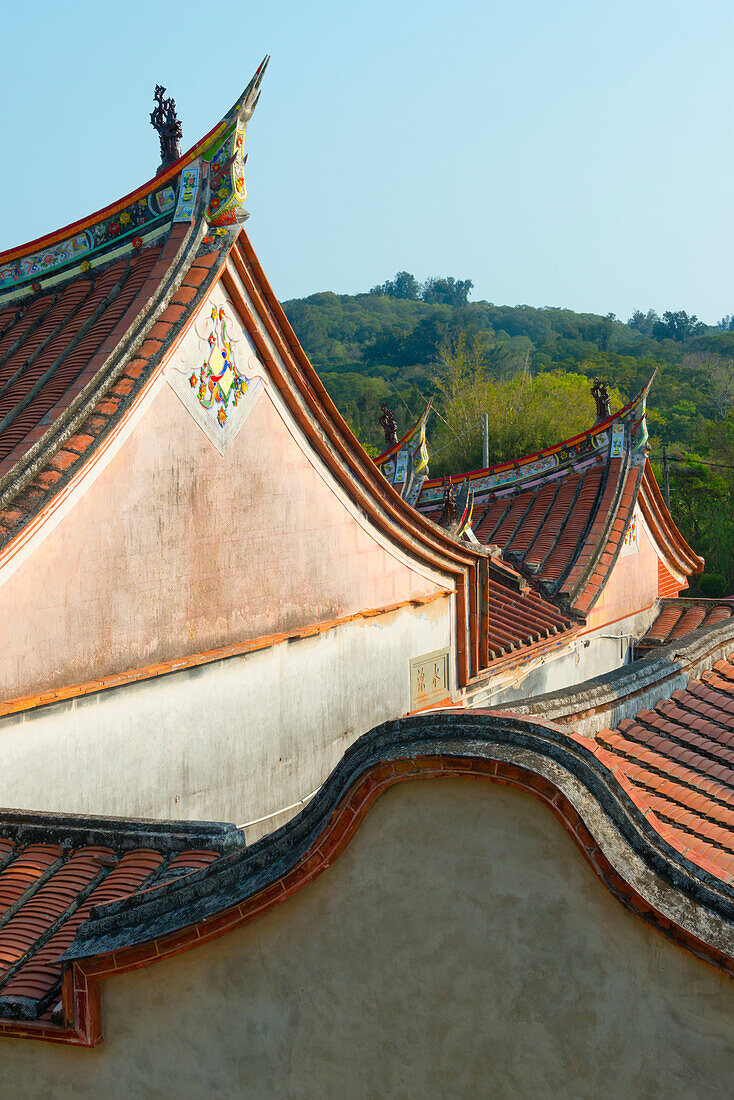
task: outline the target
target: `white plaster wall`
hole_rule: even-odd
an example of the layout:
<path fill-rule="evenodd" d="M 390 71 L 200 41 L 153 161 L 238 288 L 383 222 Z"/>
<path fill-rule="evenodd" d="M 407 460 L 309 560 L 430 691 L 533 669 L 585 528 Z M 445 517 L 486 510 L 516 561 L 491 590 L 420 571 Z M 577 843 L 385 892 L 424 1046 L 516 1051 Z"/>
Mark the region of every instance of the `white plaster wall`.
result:
<path fill-rule="evenodd" d="M 352 843 L 331 869 L 293 897 L 243 928 L 167 961 L 109 980 L 102 987 L 105 1042 L 93 1051 L 65 1048 L 24 1040 L 0 1040 L 0 1094 L 22 1098 L 114 1097 L 166 1100 L 318 1098 L 325 1100 L 476 1100 L 638 1100 L 710 1100 L 732 1096 L 734 985 L 729 978 L 690 955 L 623 908 L 601 883 L 547 807 L 527 795 L 494 784 L 454 780 L 419 781 L 389 790 L 372 808 Z"/>
<path fill-rule="evenodd" d="M 498 676 L 489 671 L 485 684 L 473 687 L 465 693 L 464 704 L 472 708 L 493 707 L 527 700 L 541 694 L 579 685 L 589 679 L 619 668 L 630 660 L 632 642 L 644 633 L 655 617 L 657 604 L 652 606 L 608 626 L 603 624 L 578 636 L 557 651 L 552 651 Z"/>
<path fill-rule="evenodd" d="M 10 808 L 164 818 L 228 820 L 243 824 L 273 813 L 309 794 L 323 782 L 351 742 L 380 722 L 401 716 L 410 710 L 410 659 L 451 646 L 452 600 L 448 596 L 423 607 L 409 607 L 384 615 L 348 623 L 311 638 L 294 640 L 243 657 L 224 660 L 0 720 L 0 805 Z M 295 809 L 247 832 L 248 841 L 280 825 Z"/>

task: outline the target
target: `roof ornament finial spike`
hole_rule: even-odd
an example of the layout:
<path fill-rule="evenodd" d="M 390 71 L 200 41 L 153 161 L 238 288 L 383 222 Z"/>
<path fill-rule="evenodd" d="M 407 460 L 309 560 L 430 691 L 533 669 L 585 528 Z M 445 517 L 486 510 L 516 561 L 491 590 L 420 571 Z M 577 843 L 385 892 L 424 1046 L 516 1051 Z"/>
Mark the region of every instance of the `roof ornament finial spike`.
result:
<path fill-rule="evenodd" d="M 161 163 L 158 170 L 158 174 L 179 159 L 181 155 L 180 142 L 182 135 L 182 125 L 177 116 L 175 101 L 172 97 L 164 98 L 166 90 L 164 86 L 156 85 L 154 95 L 156 106 L 150 115 L 151 124 L 158 132 L 160 141 Z"/>
<path fill-rule="evenodd" d="M 391 448 L 398 443 L 398 436 L 397 427 L 392 410 L 388 407 L 387 403 L 383 401 L 381 405 L 381 409 L 378 423 L 384 429 L 386 447 Z"/>
<path fill-rule="evenodd" d="M 244 92 L 238 112 L 237 121 L 240 128 L 245 127 L 252 116 L 259 100 L 262 80 L 270 59 L 270 55 L 266 55 L 263 59 Z"/>
<path fill-rule="evenodd" d="M 458 518 L 455 490 L 450 478 L 446 476 L 443 483 L 443 498 L 442 509 L 438 521 L 440 526 L 447 528 L 455 524 Z"/>

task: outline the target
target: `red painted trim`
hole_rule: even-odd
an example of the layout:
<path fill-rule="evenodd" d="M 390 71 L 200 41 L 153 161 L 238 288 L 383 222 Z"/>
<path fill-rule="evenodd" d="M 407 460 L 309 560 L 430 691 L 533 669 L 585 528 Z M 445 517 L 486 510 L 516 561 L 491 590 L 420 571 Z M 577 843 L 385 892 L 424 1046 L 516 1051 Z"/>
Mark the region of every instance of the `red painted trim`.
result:
<path fill-rule="evenodd" d="M 409 552 L 434 568 L 453 576 L 457 592 L 457 651 L 460 687 L 477 670 L 478 648 L 467 636 L 471 621 L 472 594 L 475 606 L 480 556 L 456 543 L 404 502 L 398 493 L 381 476 L 337 410 L 300 345 L 264 275 L 245 233 L 241 232 L 230 255 L 236 273 L 288 371 L 287 375 L 279 365 L 250 315 L 250 307 L 241 294 L 235 278 L 225 271 L 222 282 L 235 303 L 259 353 L 269 370 L 274 383 L 297 421 L 327 465 L 374 522 Z"/>
<path fill-rule="evenodd" d="M 676 570 L 686 576 L 702 572 L 705 564 L 703 559 L 692 550 L 677 527 L 666 505 L 649 461 L 646 459 L 639 497 L 640 506 L 644 518 L 657 543 L 660 555 L 669 559 Z"/>

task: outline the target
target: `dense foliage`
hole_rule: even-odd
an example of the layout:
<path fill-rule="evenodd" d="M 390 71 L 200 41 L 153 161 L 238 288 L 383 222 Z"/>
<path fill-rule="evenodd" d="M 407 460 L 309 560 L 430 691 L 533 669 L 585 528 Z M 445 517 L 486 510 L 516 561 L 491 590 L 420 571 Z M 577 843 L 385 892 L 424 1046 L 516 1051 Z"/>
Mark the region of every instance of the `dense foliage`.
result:
<path fill-rule="evenodd" d="M 637 311 L 629 321 L 553 307 L 508 306 L 466 301 L 472 281 L 437 277 L 422 284 L 405 271 L 369 293 L 350 296 L 326 292 L 284 303 L 290 321 L 338 406 L 364 443 L 380 451 L 385 443 L 377 421 L 380 401 L 389 401 L 401 430 L 414 421 L 428 397 L 434 397 L 436 411 L 430 429 L 432 475 L 481 465 L 480 412 L 490 413 L 490 462 L 502 461 L 567 437 L 594 422 L 594 405 L 588 390 L 595 376 L 604 377 L 613 391 L 613 408 L 633 397 L 657 370 L 648 406 L 653 465 L 662 484 L 662 445 L 670 458 L 671 508 L 687 539 L 707 560 L 707 575 L 701 585 L 708 595 L 718 595 L 734 586 L 734 319 L 726 316 L 716 327 L 708 327 L 684 311 Z"/>

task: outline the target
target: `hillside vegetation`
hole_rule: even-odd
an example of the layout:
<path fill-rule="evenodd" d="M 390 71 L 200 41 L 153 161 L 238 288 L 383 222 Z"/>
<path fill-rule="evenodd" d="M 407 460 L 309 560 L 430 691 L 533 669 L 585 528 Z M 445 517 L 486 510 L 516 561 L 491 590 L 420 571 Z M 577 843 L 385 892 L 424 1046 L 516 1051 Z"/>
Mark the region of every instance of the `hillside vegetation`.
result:
<path fill-rule="evenodd" d="M 467 302 L 471 280 L 433 279 L 422 285 L 404 272 L 370 292 L 353 296 L 324 292 L 283 303 L 289 320 L 336 403 L 364 444 L 378 452 L 385 444 L 378 420 L 380 401 L 387 400 L 402 431 L 432 396 L 437 411 L 429 426 L 432 475 L 481 466 L 480 414 L 490 413 L 490 461 L 501 461 L 559 440 L 593 423 L 595 407 L 589 391 L 593 377 L 604 377 L 610 388 L 613 409 L 632 398 L 657 370 L 648 405 L 653 465 L 662 484 L 662 445 L 670 457 L 671 508 L 686 537 L 708 560 L 701 591 L 714 596 L 730 590 L 734 579 L 734 321 L 728 316 L 716 327 L 707 327 L 683 311 L 662 314 L 637 311 L 629 321 L 553 307 L 499 306 L 489 302 Z"/>

